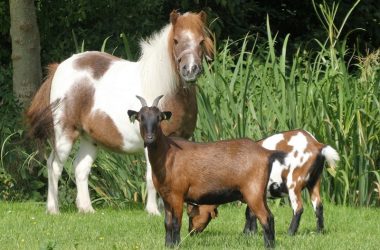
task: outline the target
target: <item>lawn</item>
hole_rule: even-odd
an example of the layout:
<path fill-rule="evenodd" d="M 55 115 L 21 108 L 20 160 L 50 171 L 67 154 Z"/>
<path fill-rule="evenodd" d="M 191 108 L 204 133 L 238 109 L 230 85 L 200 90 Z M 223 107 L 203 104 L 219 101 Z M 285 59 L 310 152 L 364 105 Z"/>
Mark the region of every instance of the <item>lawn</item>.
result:
<path fill-rule="evenodd" d="M 79 214 L 72 208 L 63 209 L 62 213 L 57 216 L 46 215 L 44 204 L 28 202 L 22 203 L 8 203 L 0 202 L 0 235 L 1 249 L 164 249 L 164 234 L 163 217 L 148 216 L 139 205 L 131 205 L 129 209 L 121 210 L 110 208 L 100 209 L 94 214 L 87 215 Z M 306 206 L 298 234 L 294 237 L 287 236 L 287 228 L 291 215 L 291 207 L 272 204 L 271 209 L 275 216 L 276 230 L 276 249 L 380 249 L 380 209 L 375 209 L 343 207 L 325 204 L 325 220 L 326 230 L 324 234 L 315 234 L 315 221 L 311 206 Z M 182 241 L 180 248 L 185 249 L 234 249 L 263 248 L 263 241 L 261 232 L 256 236 L 246 236 L 242 234 L 245 206 L 234 205 L 220 206 L 219 216 L 216 220 L 212 221 L 204 233 L 191 237 L 187 237 L 187 216 L 184 216 L 184 222 L 181 235 Z"/>

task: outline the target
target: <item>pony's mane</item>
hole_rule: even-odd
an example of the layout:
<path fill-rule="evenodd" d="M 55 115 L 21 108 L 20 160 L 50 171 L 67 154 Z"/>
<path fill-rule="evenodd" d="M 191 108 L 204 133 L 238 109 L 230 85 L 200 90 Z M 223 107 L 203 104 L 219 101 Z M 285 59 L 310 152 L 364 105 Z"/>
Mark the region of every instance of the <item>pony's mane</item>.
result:
<path fill-rule="evenodd" d="M 173 93 L 177 87 L 177 74 L 175 68 L 173 67 L 172 56 L 169 52 L 168 38 L 172 30 L 172 26 L 170 23 L 153 35 L 148 39 L 140 42 L 142 54 L 139 60 L 141 67 L 142 90 L 143 90 L 144 97 L 149 103 L 158 96 L 164 94 Z"/>

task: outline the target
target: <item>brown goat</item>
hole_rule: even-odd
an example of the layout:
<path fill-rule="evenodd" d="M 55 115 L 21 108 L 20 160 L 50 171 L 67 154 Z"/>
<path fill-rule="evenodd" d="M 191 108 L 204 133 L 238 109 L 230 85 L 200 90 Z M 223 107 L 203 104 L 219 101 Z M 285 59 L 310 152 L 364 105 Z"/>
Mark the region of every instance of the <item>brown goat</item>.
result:
<path fill-rule="evenodd" d="M 293 212 L 293 217 L 288 232 L 290 235 L 294 235 L 298 229 L 301 216 L 303 212 L 303 206 L 301 196 L 301 192 L 304 188 L 308 189 L 317 220 L 317 231 L 320 232 L 324 230 L 323 213 L 323 208 L 320 193 L 321 176 L 325 160 L 332 168 L 339 159 L 338 153 L 330 146 L 320 143 L 308 132 L 304 130 L 292 130 L 273 135 L 257 142 L 267 149 L 284 151 L 288 154 L 285 160 L 286 167 L 278 165 L 273 165 L 268 186 L 268 198 L 278 198 L 289 195 Z M 207 205 L 197 206 L 189 204 L 187 210 L 189 218 L 189 232 L 201 232 L 205 229 L 212 218 L 215 218 L 218 212 L 216 205 Z M 247 206 L 246 215 L 247 222 L 244 231 L 245 233 L 256 232 L 257 228 L 256 219 L 254 214 Z"/>
<path fill-rule="evenodd" d="M 264 242 L 266 247 L 273 247 L 275 241 L 274 220 L 266 201 L 266 190 L 272 165 L 279 164 L 284 161 L 285 153 L 266 149 L 249 139 L 228 140 L 209 143 L 197 143 L 178 138 L 167 137 L 163 133 L 161 127 L 161 121 L 171 118 L 171 112 L 162 112 L 156 107 L 161 96 L 155 99 L 152 107 L 148 107 L 144 99 L 138 96 L 143 106 L 139 112 L 128 110 L 128 115 L 132 121 L 136 119 L 140 122 L 140 132 L 147 149 L 153 172 L 153 181 L 156 188 L 163 200 L 165 209 L 165 223 L 166 235 L 165 242 L 168 247 L 180 243 L 180 231 L 184 202 L 200 204 L 221 204 L 238 200 L 244 201 L 255 214 L 259 220 L 264 230 Z"/>

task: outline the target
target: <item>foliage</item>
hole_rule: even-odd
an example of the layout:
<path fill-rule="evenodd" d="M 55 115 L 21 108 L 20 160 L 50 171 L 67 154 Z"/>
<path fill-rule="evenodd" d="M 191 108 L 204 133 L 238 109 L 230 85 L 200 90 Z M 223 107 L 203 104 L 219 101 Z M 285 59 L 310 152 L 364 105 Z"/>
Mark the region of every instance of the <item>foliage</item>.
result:
<path fill-rule="evenodd" d="M 127 210 L 107 209 L 98 209 L 95 214 L 84 215 L 76 213 L 75 209 L 71 207 L 58 216 L 48 216 L 44 211 L 44 204 L 27 202 L 23 203 L 2 203 L 0 205 L 0 212 L 2 220 L 0 227 L 0 240 L 4 249 L 133 249 L 164 249 L 164 239 L 165 235 L 163 217 L 149 216 L 138 206 L 130 204 Z M 282 249 L 377 249 L 380 242 L 378 235 L 380 215 L 377 209 L 357 209 L 350 207 L 335 206 L 327 203 L 324 207 L 326 232 L 322 234 L 315 234 L 315 218 L 311 206 L 306 207 L 300 226 L 298 234 L 293 237 L 287 235 L 287 228 L 290 222 L 291 210 L 290 206 L 277 206 L 272 204 L 270 208 L 275 217 L 276 247 Z M 201 234 L 191 237 L 187 233 L 187 217 L 184 213 L 181 235 L 181 249 L 263 249 L 263 240 L 260 225 L 258 236 L 247 236 L 242 234 L 245 206 L 233 205 L 220 206 L 218 219 L 212 220 L 206 231 Z"/>
<path fill-rule="evenodd" d="M 25 139 L 24 132 L 24 121 L 23 112 L 20 103 L 14 97 L 12 93 L 11 76 L 11 70 L 4 68 L 0 68 L 0 146 L 0 200 L 17 200 L 29 198 L 37 200 L 42 199 L 42 195 L 45 183 L 40 180 L 45 179 L 41 167 L 42 165 L 36 156 L 36 152 L 33 152 L 35 147 L 29 140 Z"/>
<path fill-rule="evenodd" d="M 337 170 L 330 169 L 328 174 L 324 174 L 323 190 L 324 196 L 339 204 L 374 205 L 380 203 L 379 195 L 380 173 L 379 167 L 380 157 L 379 137 L 380 133 L 380 97 L 378 52 L 369 56 L 356 66 L 345 62 L 346 50 L 345 40 L 337 40 L 339 29 L 330 29 L 328 43 L 325 45 L 317 40 L 315 41 L 320 47 L 320 51 L 310 52 L 298 50 L 291 60 L 287 60 L 288 35 L 284 40 L 280 55 L 276 55 L 275 45 L 277 37 L 272 37 L 268 20 L 267 24 L 268 42 L 265 49 L 259 46 L 247 47 L 247 38 L 243 40 L 243 44 L 239 53 L 233 55 L 230 49 L 232 43 L 228 41 L 211 65 L 204 64 L 205 73 L 200 83 L 198 99 L 200 105 L 198 124 L 195 134 L 196 140 L 201 141 L 246 137 L 259 139 L 277 132 L 298 128 L 304 128 L 316 136 L 319 140 L 336 148 L 341 155 L 342 161 Z M 323 13 L 325 20 L 333 21 L 332 10 Z M 356 67 L 356 74 L 349 74 L 348 67 Z M 325 27 L 336 27 L 331 23 L 327 23 Z"/>

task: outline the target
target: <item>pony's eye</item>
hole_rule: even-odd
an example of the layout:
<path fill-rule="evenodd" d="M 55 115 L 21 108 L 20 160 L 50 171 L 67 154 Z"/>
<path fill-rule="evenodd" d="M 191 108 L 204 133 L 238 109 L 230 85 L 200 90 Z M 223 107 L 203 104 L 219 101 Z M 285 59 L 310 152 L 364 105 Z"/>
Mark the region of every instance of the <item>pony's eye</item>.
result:
<path fill-rule="evenodd" d="M 174 39 L 174 44 L 177 45 L 178 44 L 178 40 L 176 39 Z"/>

